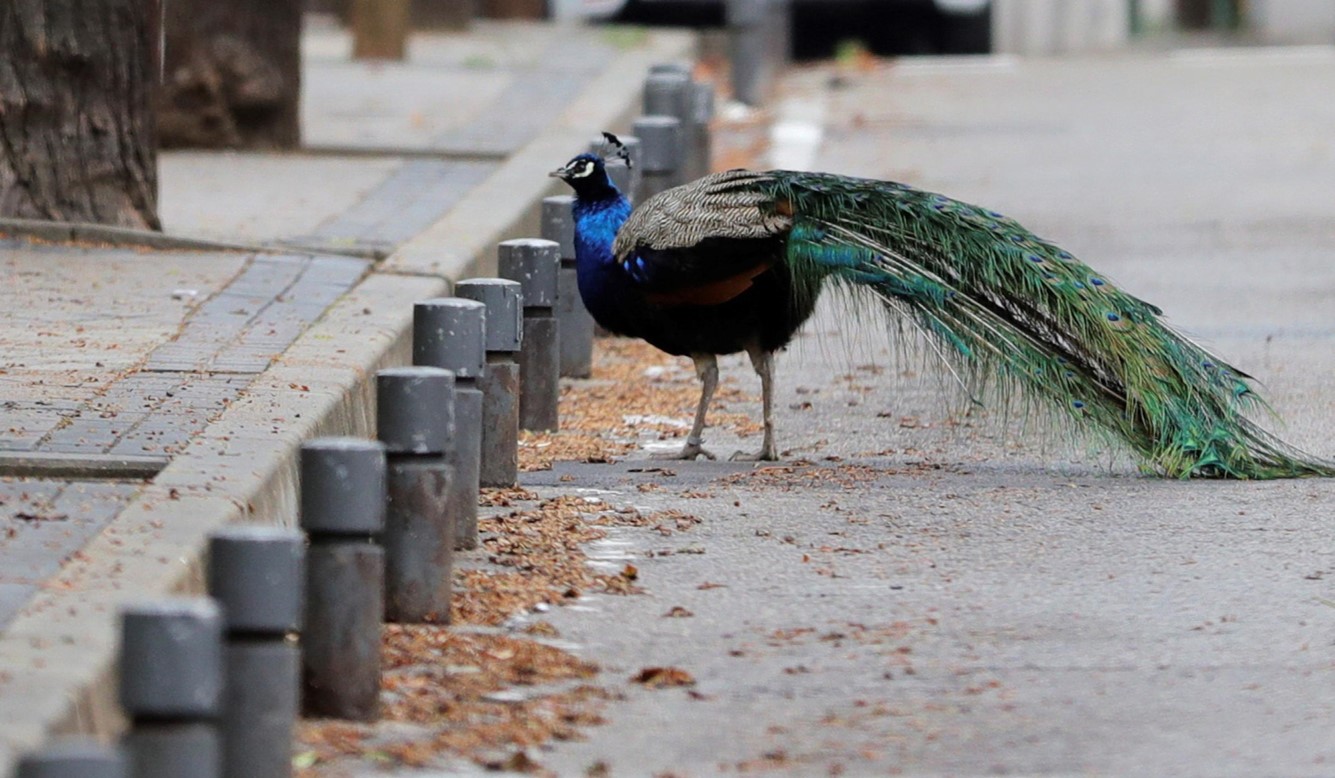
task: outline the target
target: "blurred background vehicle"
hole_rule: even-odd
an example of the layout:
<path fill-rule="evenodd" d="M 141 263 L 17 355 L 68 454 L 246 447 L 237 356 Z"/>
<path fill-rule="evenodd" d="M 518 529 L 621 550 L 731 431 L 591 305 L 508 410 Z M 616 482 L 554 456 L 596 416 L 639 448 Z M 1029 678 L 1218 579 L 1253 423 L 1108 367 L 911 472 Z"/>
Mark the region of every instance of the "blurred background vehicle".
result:
<path fill-rule="evenodd" d="M 987 0 L 787 0 L 792 26 L 792 55 L 799 59 L 829 57 L 841 42 L 852 39 L 861 40 L 873 53 L 887 55 L 988 53 L 991 49 L 991 3 Z M 726 0 L 626 0 L 613 16 L 619 21 L 647 24 L 664 24 L 708 27 L 721 26 L 724 22 Z"/>

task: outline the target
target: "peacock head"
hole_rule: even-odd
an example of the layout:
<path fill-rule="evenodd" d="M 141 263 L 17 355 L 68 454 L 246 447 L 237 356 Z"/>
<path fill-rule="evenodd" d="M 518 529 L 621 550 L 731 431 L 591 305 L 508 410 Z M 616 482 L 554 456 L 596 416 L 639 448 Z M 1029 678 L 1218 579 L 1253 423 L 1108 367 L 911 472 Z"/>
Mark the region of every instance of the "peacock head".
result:
<path fill-rule="evenodd" d="M 600 156 L 590 153 L 584 153 L 573 158 L 565 165 L 550 173 L 551 177 L 559 177 L 572 187 L 579 199 L 592 200 L 618 196 L 618 193 L 607 172 L 605 162 Z"/>
<path fill-rule="evenodd" d="M 607 171 L 605 156 L 593 153 L 584 153 L 573 158 L 564 166 L 552 172 L 551 176 L 560 178 L 572 186 L 580 199 L 587 200 L 606 198 L 615 198 L 620 194 Z M 610 155 L 623 160 L 628 168 L 631 163 L 630 155 L 625 145 L 612 133 L 604 132 L 604 155 Z"/>

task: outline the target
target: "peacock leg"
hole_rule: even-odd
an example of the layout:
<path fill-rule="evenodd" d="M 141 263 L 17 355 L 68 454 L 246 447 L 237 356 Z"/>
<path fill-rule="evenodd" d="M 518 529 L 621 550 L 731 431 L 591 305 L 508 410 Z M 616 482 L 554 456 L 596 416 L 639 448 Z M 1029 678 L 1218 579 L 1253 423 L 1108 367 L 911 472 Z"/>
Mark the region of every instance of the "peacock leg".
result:
<path fill-rule="evenodd" d="M 773 353 L 756 348 L 747 349 L 754 369 L 760 378 L 762 387 L 763 425 L 763 441 L 761 449 L 755 453 L 737 451 L 729 458 L 733 461 L 774 461 L 778 459 L 774 441 L 774 433 L 772 416 L 773 394 Z"/>
<path fill-rule="evenodd" d="M 654 458 L 669 459 L 694 460 L 700 455 L 712 461 L 717 457 L 703 447 L 702 437 L 707 411 L 718 384 L 718 369 L 716 357 L 711 354 L 693 355 L 697 374 L 702 383 L 702 390 L 693 425 L 686 443 L 680 452 L 676 454 L 659 455 Z"/>

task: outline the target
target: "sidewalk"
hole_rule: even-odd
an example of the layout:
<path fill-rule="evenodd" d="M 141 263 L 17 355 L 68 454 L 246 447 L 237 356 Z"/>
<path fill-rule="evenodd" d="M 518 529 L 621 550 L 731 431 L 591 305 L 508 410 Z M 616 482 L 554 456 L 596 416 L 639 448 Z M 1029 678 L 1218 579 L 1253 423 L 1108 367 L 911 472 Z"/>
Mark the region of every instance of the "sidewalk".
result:
<path fill-rule="evenodd" d="M 408 362 L 411 304 L 446 292 L 447 281 L 486 271 L 496 241 L 536 233 L 538 201 L 555 190 L 545 173 L 584 147 L 602 128 L 624 128 L 638 108 L 643 75 L 653 62 L 691 59 L 694 38 L 681 32 L 644 34 L 532 24 L 480 24 L 467 35 L 415 38 L 407 64 L 370 66 L 347 61 L 347 38 L 334 30 L 311 30 L 305 38 L 304 121 L 307 150 L 297 155 L 171 152 L 161 158 L 161 213 L 169 239 L 81 229 L 74 243 L 54 242 L 67 228 L 32 231 L 0 223 L 0 262 L 8 281 L 0 291 L 3 403 L 0 407 L 0 570 L 0 773 L 8 773 L 16 757 L 54 731 L 113 732 L 120 725 L 112 677 L 117 607 L 128 601 L 201 589 L 200 556 L 210 531 L 246 516 L 289 525 L 295 521 L 295 455 L 299 442 L 323 434 L 367 435 L 371 429 L 370 379 L 379 367 Z"/>

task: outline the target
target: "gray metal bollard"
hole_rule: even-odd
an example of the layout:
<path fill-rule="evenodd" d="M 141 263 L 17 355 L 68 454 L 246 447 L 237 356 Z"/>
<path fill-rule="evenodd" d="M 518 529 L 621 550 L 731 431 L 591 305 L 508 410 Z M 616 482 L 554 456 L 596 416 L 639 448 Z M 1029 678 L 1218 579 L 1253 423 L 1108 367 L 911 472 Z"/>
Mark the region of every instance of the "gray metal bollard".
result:
<path fill-rule="evenodd" d="M 579 293 L 574 240 L 573 196 L 565 195 L 544 198 L 542 210 L 542 238 L 559 243 L 560 268 L 558 279 L 558 292 L 555 310 L 560 334 L 560 377 L 587 378 L 591 372 L 594 320 L 588 312 Z"/>
<path fill-rule="evenodd" d="M 177 778 L 184 775 L 215 778 L 221 774 L 221 756 L 218 723 L 223 693 L 222 619 L 217 604 L 206 598 L 178 598 L 126 607 L 121 613 L 120 702 L 132 724 L 123 741 L 131 778 Z"/>
<path fill-rule="evenodd" d="M 278 527 L 247 525 L 224 529 L 211 536 L 208 571 L 209 591 L 221 606 L 226 637 L 224 649 L 225 685 L 222 715 L 222 770 L 224 778 L 275 778 L 292 775 L 291 748 L 294 723 L 299 713 L 300 651 L 296 641 L 288 639 L 301 630 L 305 600 L 305 537 L 299 532 Z"/>
<path fill-rule="evenodd" d="M 521 282 L 522 288 L 523 314 L 523 342 L 519 357 L 521 383 L 520 390 L 520 428 L 533 431 L 556 431 L 559 426 L 560 328 L 555 314 L 560 266 L 560 245 L 554 241 L 539 239 L 519 239 L 501 242 L 498 247 L 498 272 L 501 277 Z"/>
<path fill-rule="evenodd" d="M 715 111 L 715 93 L 714 84 L 709 82 L 693 83 L 690 96 L 690 108 L 692 115 L 692 134 L 688 141 L 692 149 L 691 156 L 698 167 L 696 177 L 707 175 L 713 171 L 712 123 Z"/>
<path fill-rule="evenodd" d="M 606 169 L 614 185 L 632 203 L 636 202 L 636 195 L 641 186 L 642 146 L 639 138 L 632 135 L 619 135 L 618 139 L 624 147 L 630 163 L 609 152 L 606 140 L 601 136 L 590 142 L 589 151 L 604 157 Z"/>
<path fill-rule="evenodd" d="M 127 769 L 123 755 L 118 749 L 103 745 L 92 739 L 83 737 L 66 737 L 56 739 L 40 750 L 24 755 L 18 762 L 15 778 L 127 778 Z"/>
<path fill-rule="evenodd" d="M 365 720 L 374 719 L 378 711 L 380 671 L 380 629 L 383 621 L 384 551 L 374 540 L 383 531 L 386 496 L 386 464 L 383 444 L 352 438 L 322 438 L 302 445 L 300 467 L 300 523 L 311 539 L 307 554 L 305 629 L 303 640 L 303 711 L 307 716 Z"/>
<path fill-rule="evenodd" d="M 777 13 L 774 0 L 727 0 L 725 8 L 725 21 L 729 34 L 731 75 L 733 94 L 736 99 L 749 105 L 757 105 L 763 101 L 770 88 L 777 69 L 774 60 L 775 51 L 771 33 L 776 32 L 774 18 Z M 786 6 L 780 6 L 780 10 L 787 11 Z"/>
<path fill-rule="evenodd" d="M 455 525 L 449 503 L 452 469 L 449 458 L 453 448 L 455 390 L 453 373 L 440 368 L 419 366 L 384 369 L 377 373 L 377 431 L 387 453 L 387 507 L 383 543 L 386 553 L 385 615 L 388 621 L 400 623 L 449 623 Z"/>
<path fill-rule="evenodd" d="M 635 135 L 640 138 L 642 160 L 640 185 L 635 202 L 640 204 L 657 193 L 682 183 L 683 136 L 680 119 L 669 116 L 644 116 L 634 122 Z"/>
<path fill-rule="evenodd" d="M 478 546 L 477 500 L 480 481 L 483 394 L 477 385 L 485 370 L 485 306 L 479 302 L 458 298 L 437 298 L 416 303 L 414 307 L 413 360 L 415 365 L 442 368 L 453 372 L 455 377 L 453 450 L 449 459 L 454 472 L 449 492 L 449 512 L 455 523 L 455 550 L 472 549 Z"/>
<path fill-rule="evenodd" d="M 645 80 L 643 88 L 643 116 L 675 116 L 681 123 L 683 142 L 683 152 L 681 162 L 681 177 L 683 181 L 693 180 L 699 177 L 697 161 L 693 158 L 692 139 L 694 135 L 693 113 L 691 109 L 693 86 L 689 70 L 664 67 L 651 71 Z"/>
<path fill-rule="evenodd" d="M 521 373 L 518 359 L 523 337 L 522 300 L 522 285 L 514 280 L 496 278 L 462 280 L 456 284 L 455 291 L 458 296 L 483 303 L 486 307 L 486 327 L 485 336 L 486 366 L 477 383 L 483 395 L 481 450 L 479 475 L 480 485 L 487 487 L 513 487 L 518 481 L 518 444 Z M 544 201 L 544 220 L 548 210 Z"/>

